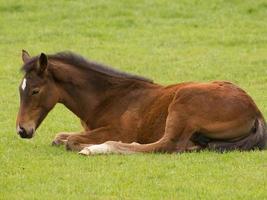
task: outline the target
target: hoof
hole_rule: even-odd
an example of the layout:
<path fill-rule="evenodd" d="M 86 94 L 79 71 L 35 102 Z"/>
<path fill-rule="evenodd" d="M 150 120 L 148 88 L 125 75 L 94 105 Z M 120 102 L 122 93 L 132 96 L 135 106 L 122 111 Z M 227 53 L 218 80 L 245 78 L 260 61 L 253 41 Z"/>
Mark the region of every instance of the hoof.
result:
<path fill-rule="evenodd" d="M 56 141 L 52 141 L 51 145 L 54 146 L 59 146 L 60 144 Z"/>

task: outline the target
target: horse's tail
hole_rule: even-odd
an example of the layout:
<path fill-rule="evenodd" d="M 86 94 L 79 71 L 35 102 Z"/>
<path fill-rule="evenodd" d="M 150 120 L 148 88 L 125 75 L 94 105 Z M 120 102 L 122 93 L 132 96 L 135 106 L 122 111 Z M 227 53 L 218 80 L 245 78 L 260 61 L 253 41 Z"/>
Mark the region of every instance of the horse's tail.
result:
<path fill-rule="evenodd" d="M 264 119 L 260 118 L 255 120 L 255 123 L 253 128 L 250 134 L 247 136 L 241 139 L 234 141 L 211 141 L 207 144 L 207 148 L 211 150 L 220 151 L 225 151 L 238 150 L 245 151 L 257 149 L 261 150 L 266 149 L 267 145 L 267 132 L 266 123 Z"/>

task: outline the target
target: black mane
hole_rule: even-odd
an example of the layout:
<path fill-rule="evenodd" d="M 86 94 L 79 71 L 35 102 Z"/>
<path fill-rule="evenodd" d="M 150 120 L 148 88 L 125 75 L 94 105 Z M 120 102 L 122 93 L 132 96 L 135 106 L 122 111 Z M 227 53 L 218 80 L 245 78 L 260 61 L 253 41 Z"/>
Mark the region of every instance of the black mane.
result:
<path fill-rule="evenodd" d="M 116 78 L 134 79 L 152 83 L 153 81 L 147 78 L 140 76 L 127 73 L 117 70 L 102 64 L 96 63 L 98 62 L 89 61 L 81 56 L 73 53 L 71 52 L 60 52 L 53 55 L 48 55 L 48 60 L 51 59 L 58 60 L 63 62 L 72 66 L 79 67 L 85 69 L 89 69 L 109 76 L 118 77 Z M 22 70 L 26 72 L 26 73 L 34 69 L 38 56 L 31 58 L 31 60 L 22 67 Z"/>

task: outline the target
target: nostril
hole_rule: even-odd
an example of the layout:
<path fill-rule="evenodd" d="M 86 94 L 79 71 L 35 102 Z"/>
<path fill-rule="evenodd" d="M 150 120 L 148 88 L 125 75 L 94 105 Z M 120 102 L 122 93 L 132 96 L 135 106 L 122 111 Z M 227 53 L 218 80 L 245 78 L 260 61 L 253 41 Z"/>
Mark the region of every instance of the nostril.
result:
<path fill-rule="evenodd" d="M 27 136 L 26 130 L 22 127 L 20 126 L 18 126 L 18 130 L 17 131 L 19 135 L 23 138 L 26 138 Z"/>
<path fill-rule="evenodd" d="M 17 132 L 19 133 L 23 131 L 25 129 L 19 125 L 17 128 Z"/>

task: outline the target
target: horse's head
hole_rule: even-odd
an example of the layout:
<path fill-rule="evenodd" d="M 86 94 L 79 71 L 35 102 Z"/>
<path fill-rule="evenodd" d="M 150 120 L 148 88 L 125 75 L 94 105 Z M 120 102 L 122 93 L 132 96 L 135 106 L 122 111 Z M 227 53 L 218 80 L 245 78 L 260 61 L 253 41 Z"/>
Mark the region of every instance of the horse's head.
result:
<path fill-rule="evenodd" d="M 20 99 L 20 106 L 19 111 L 17 116 L 17 120 L 16 124 L 17 132 L 22 138 L 32 138 L 35 131 L 41 123 L 48 113 L 54 106 L 58 100 L 58 94 L 57 89 L 55 83 L 52 78 L 48 71 L 49 64 L 47 56 L 43 53 L 36 57 L 31 58 L 27 52 L 23 50 L 22 53 L 22 59 L 24 63 L 23 69 L 25 72 L 24 76 L 19 87 Z"/>

